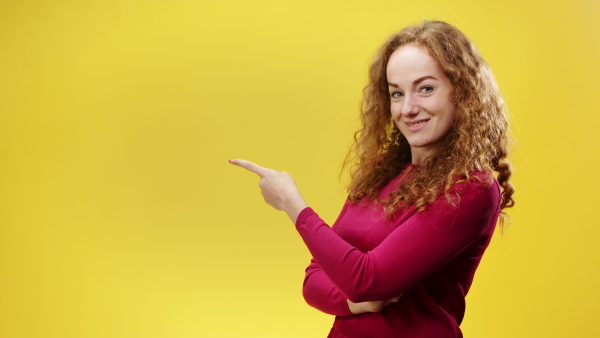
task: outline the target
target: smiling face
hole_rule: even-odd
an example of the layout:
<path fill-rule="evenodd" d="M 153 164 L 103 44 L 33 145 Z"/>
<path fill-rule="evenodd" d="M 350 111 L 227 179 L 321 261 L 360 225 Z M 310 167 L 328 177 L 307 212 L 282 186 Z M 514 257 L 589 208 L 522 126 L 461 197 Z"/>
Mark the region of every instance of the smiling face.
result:
<path fill-rule="evenodd" d="M 409 44 L 400 47 L 393 52 L 387 64 L 387 78 L 391 104 L 390 108 L 393 119 L 411 147 L 412 163 L 419 164 L 427 157 L 435 153 L 440 146 L 440 142 L 451 129 L 454 115 L 454 107 L 451 100 L 453 87 L 450 81 L 435 59 L 430 55 L 425 47 Z"/>

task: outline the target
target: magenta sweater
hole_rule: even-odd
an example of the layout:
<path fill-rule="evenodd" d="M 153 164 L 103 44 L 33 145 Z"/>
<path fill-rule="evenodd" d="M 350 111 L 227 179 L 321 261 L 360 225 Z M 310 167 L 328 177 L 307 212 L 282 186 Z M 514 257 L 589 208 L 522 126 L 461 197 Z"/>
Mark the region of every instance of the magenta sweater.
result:
<path fill-rule="evenodd" d="M 460 197 L 456 207 L 447 202 L 443 194 L 423 212 L 417 212 L 412 208 L 401 212 L 392 220 L 384 220 L 382 207 L 374 203 L 362 203 L 355 205 L 347 201 L 332 229 L 310 208 L 303 209 L 296 220 L 296 227 L 313 256 L 313 260 L 306 270 L 303 293 L 308 304 L 326 313 L 337 316 L 329 337 L 463 337 L 459 326 L 465 313 L 465 297 L 471 285 L 475 271 L 491 239 L 499 213 L 501 196 L 498 182 L 494 179 L 491 184 L 474 181 L 458 183 L 453 189 Z M 385 300 L 401 295 L 400 301 L 389 305 L 380 312 L 355 315 L 349 311 L 346 300 L 357 302 Z M 398 177 L 381 189 L 380 197 L 386 197 L 398 185 Z"/>

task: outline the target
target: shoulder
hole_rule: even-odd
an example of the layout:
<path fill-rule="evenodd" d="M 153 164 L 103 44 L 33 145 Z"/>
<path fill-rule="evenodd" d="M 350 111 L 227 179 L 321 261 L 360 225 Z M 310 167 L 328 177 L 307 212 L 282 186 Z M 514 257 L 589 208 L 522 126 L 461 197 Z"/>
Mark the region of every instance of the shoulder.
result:
<path fill-rule="evenodd" d="M 499 187 L 493 175 L 487 175 L 476 173 L 466 178 L 458 179 L 454 185 L 450 188 L 447 194 L 441 193 L 437 200 L 431 204 L 427 209 L 414 215 L 415 220 L 429 228 L 434 229 L 436 233 L 440 231 L 448 234 L 454 234 L 462 236 L 470 241 L 477 240 L 492 233 L 498 217 L 500 208 L 500 196 Z"/>
<path fill-rule="evenodd" d="M 486 210 L 493 209 L 500 206 L 501 196 L 499 185 L 492 173 L 478 172 L 471 172 L 468 177 L 456 177 L 453 184 L 447 189 L 443 189 L 435 202 L 430 206 L 435 209 L 439 208 L 443 209 L 447 212 L 451 210 L 459 210 L 463 212 L 472 212 L 477 213 L 484 209 Z"/>
<path fill-rule="evenodd" d="M 453 186 L 451 187 L 449 192 L 460 197 L 467 195 L 481 196 L 483 198 L 487 196 L 492 199 L 496 198 L 499 200 L 501 196 L 500 187 L 498 182 L 492 173 L 489 173 L 478 171 L 472 173 L 467 177 L 457 178 Z"/>
<path fill-rule="evenodd" d="M 473 172 L 468 178 L 459 179 L 450 190 L 449 196 L 440 196 L 445 200 L 446 210 L 450 209 L 454 209 L 457 214 L 479 220 L 480 225 L 485 227 L 494 224 L 500 212 L 501 196 L 500 185 L 492 173 Z"/>

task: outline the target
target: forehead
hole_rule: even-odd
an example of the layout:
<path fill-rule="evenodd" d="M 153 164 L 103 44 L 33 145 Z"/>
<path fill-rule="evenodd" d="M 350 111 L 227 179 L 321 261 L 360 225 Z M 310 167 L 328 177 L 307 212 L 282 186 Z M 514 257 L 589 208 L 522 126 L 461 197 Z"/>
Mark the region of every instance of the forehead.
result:
<path fill-rule="evenodd" d="M 391 55 L 387 65 L 387 73 L 388 81 L 394 82 L 403 81 L 411 82 L 414 80 L 423 76 L 432 76 L 441 79 L 441 77 L 445 77 L 445 75 L 439 64 L 428 52 L 426 47 L 410 44 L 399 47 Z"/>

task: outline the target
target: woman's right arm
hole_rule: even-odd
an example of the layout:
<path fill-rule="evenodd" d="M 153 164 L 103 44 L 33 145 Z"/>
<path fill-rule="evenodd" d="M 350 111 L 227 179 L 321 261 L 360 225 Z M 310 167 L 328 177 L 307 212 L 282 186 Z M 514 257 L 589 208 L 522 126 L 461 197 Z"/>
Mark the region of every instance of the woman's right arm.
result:
<path fill-rule="evenodd" d="M 303 287 L 303 295 L 307 304 L 325 313 L 337 316 L 350 316 L 355 314 L 350 309 L 346 298 L 341 292 L 329 279 L 321 269 L 315 260 L 312 258 L 310 265 L 307 267 Z"/>
<path fill-rule="evenodd" d="M 348 316 L 370 312 L 380 312 L 386 306 L 394 302 L 398 302 L 401 296 L 391 299 L 383 301 L 374 301 L 354 303 L 347 299 L 335 285 L 328 278 L 313 258 L 306 271 L 303 288 L 303 295 L 307 304 L 325 313 L 338 316 Z"/>
<path fill-rule="evenodd" d="M 333 284 L 320 267 L 313 257 L 309 266 L 307 267 L 303 286 L 303 295 L 306 302 L 311 306 L 325 313 L 338 316 L 348 316 L 370 312 L 379 312 L 386 306 L 399 300 L 400 296 L 388 300 L 380 301 L 372 301 L 356 303 L 352 302 Z M 346 200 L 335 223 L 331 226 L 334 231 L 339 220 L 343 217 L 346 212 L 350 202 Z"/>
<path fill-rule="evenodd" d="M 368 252 L 363 252 L 347 242 L 336 233 L 310 208 L 304 209 L 298 217 L 296 227 L 316 261 L 332 283 L 351 301 L 360 302 L 396 297 L 442 267 L 462 251 L 493 230 L 500 210 L 500 190 L 498 184 L 495 180 L 493 186 L 484 188 L 477 182 L 464 182 L 456 185 L 457 192 L 461 197 L 456 206 L 447 201 L 443 195 L 426 210 L 415 214 L 394 230 L 390 234 L 379 246 Z"/>

